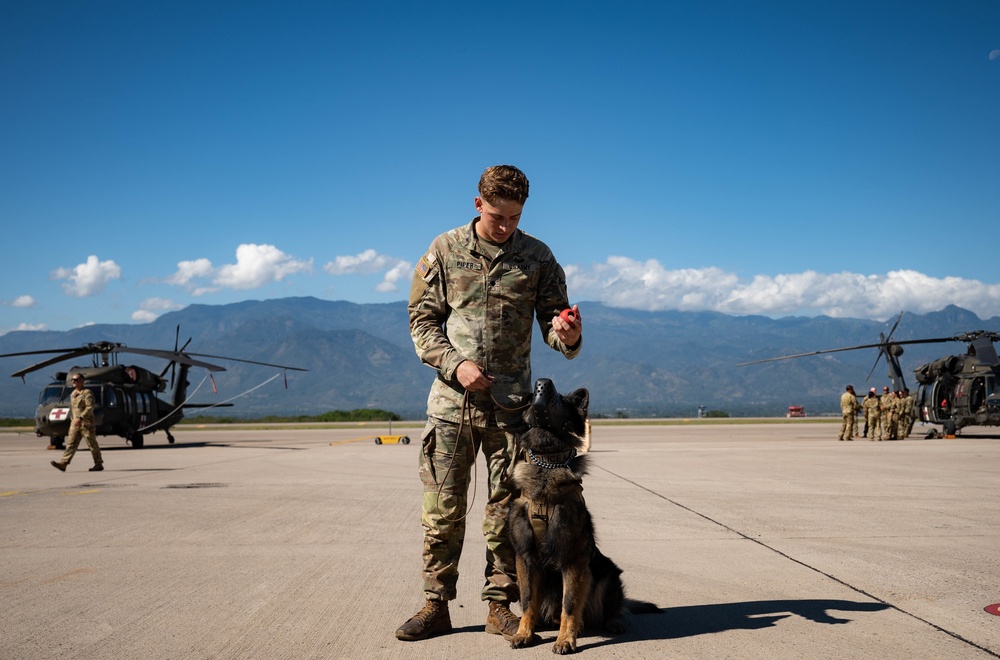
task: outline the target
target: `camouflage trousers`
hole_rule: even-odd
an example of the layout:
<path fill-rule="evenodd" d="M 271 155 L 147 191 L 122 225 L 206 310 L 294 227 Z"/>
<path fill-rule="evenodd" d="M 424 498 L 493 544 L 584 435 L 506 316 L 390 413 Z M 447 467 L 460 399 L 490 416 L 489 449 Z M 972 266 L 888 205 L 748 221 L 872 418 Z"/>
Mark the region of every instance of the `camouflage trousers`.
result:
<path fill-rule="evenodd" d="M 95 428 L 93 424 L 85 424 L 74 421 L 70 426 L 70 430 L 66 440 L 65 450 L 61 460 L 63 464 L 68 465 L 74 456 L 78 448 L 82 438 L 85 438 L 92 455 L 95 465 L 103 465 L 101 451 L 96 438 Z"/>
<path fill-rule="evenodd" d="M 877 440 L 881 440 L 885 438 L 887 434 L 884 424 L 886 419 L 884 414 L 880 411 L 874 415 L 876 427 L 876 433 L 872 436 Z"/>
<path fill-rule="evenodd" d="M 840 432 L 839 439 L 844 440 L 849 440 L 853 438 L 854 426 L 856 422 L 856 416 L 852 413 L 842 413 L 842 424 Z"/>
<path fill-rule="evenodd" d="M 879 439 L 880 429 L 880 417 L 879 412 L 875 411 L 866 413 L 866 422 L 868 437 L 873 440 Z"/>
<path fill-rule="evenodd" d="M 898 439 L 898 415 L 894 412 L 889 412 L 883 419 L 884 431 L 887 439 L 894 440 Z"/>
<path fill-rule="evenodd" d="M 424 533 L 423 564 L 423 587 L 427 600 L 453 600 L 456 596 L 459 560 L 462 552 L 466 528 L 470 474 L 474 469 L 477 455 L 481 450 L 487 463 L 488 487 L 482 531 L 486 541 L 486 557 L 485 582 L 482 592 L 482 600 L 518 601 L 514 553 L 507 536 L 506 520 L 511 494 L 501 482 L 514 454 L 514 438 L 496 425 L 473 429 L 466 423 L 462 429 L 462 437 L 458 438 L 459 424 L 431 418 L 423 431 L 419 470 L 423 485 L 422 522 Z"/>

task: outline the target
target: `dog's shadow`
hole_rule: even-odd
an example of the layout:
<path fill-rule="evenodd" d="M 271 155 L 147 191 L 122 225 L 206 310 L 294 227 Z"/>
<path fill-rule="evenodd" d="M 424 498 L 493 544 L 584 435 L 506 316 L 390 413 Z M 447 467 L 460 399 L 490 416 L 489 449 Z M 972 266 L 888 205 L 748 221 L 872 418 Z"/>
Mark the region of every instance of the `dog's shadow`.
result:
<path fill-rule="evenodd" d="M 734 630 L 753 630 L 773 627 L 781 620 L 795 614 L 816 623 L 831 625 L 850 623 L 851 619 L 831 615 L 831 610 L 842 612 L 875 612 L 888 609 L 890 605 L 877 602 L 859 602 L 844 600 L 803 599 L 799 600 L 783 600 L 757 601 L 665 608 L 658 613 L 630 615 L 627 619 L 627 629 L 623 634 L 594 640 L 594 635 L 601 636 L 601 631 L 585 631 L 579 640 L 581 649 L 648 639 L 677 639 Z"/>

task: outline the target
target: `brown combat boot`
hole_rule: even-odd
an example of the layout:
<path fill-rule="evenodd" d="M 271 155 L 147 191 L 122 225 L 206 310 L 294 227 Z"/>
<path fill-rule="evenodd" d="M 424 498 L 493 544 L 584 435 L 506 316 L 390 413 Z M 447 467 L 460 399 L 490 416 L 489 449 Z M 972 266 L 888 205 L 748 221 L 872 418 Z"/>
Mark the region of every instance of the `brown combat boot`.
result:
<path fill-rule="evenodd" d="M 447 601 L 437 600 L 427 600 L 424 607 L 395 631 L 396 638 L 405 641 L 413 641 L 422 640 L 437 634 L 452 631 L 452 626 Z"/>
<path fill-rule="evenodd" d="M 508 602 L 491 601 L 489 605 L 489 613 L 486 623 L 486 632 L 492 634 L 499 634 L 503 636 L 505 640 L 510 641 L 518 631 L 520 620 L 510 611 Z"/>

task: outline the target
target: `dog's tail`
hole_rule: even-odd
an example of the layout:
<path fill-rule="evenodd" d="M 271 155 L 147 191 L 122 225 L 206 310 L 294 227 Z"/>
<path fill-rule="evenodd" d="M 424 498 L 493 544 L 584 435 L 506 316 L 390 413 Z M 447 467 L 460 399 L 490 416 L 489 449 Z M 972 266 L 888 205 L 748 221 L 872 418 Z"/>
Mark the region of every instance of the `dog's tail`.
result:
<path fill-rule="evenodd" d="M 625 608 L 632 614 L 651 614 L 661 612 L 661 610 L 655 603 L 628 598 L 625 599 Z"/>

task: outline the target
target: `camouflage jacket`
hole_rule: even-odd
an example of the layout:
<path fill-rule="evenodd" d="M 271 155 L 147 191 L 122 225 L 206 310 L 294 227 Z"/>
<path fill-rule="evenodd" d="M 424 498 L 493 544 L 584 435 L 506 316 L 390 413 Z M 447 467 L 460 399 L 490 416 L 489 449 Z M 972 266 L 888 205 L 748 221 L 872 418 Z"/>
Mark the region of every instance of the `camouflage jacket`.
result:
<path fill-rule="evenodd" d="M 879 412 L 879 398 L 875 395 L 869 395 L 864 398 L 862 405 L 866 415 L 875 414 L 876 416 Z"/>
<path fill-rule="evenodd" d="M 860 407 L 855 394 L 850 392 L 845 391 L 841 396 L 840 402 L 841 408 L 843 414 L 855 414 Z"/>
<path fill-rule="evenodd" d="M 902 410 L 903 414 L 909 416 L 912 412 L 915 406 L 915 397 L 912 395 L 907 395 L 902 398 Z"/>
<path fill-rule="evenodd" d="M 71 394 L 71 404 L 72 418 L 74 421 L 78 420 L 85 425 L 91 425 L 95 423 L 94 412 L 95 402 L 93 394 L 89 389 L 84 388 L 80 390 L 74 390 Z"/>
<path fill-rule="evenodd" d="M 530 352 L 534 317 L 548 345 L 570 359 L 578 355 L 583 339 L 571 348 L 565 345 L 552 329 L 552 318 L 569 306 L 564 272 L 545 243 L 517 229 L 492 260 L 482 251 L 475 227 L 478 217 L 470 223 L 439 235 L 416 265 L 408 305 L 411 336 L 419 359 L 438 372 L 428 397 L 427 416 L 459 423 L 465 390 L 454 376 L 459 363 L 470 360 L 495 379 L 489 392 L 470 393 L 472 424 L 483 428 L 495 411 L 499 426 L 516 424 L 531 392 Z"/>

